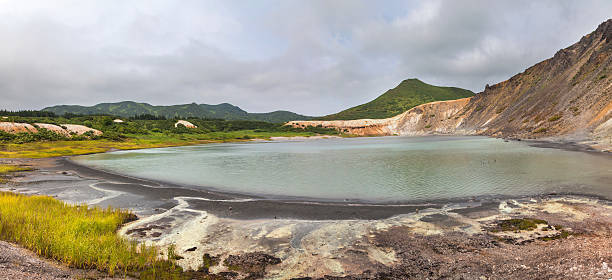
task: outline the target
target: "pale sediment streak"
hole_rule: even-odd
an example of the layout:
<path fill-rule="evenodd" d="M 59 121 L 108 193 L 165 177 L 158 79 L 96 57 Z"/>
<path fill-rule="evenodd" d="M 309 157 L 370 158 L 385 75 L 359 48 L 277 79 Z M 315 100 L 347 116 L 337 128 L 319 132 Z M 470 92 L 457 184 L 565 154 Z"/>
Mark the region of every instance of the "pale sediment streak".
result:
<path fill-rule="evenodd" d="M 109 199 L 115 198 L 123 194 L 124 194 L 124 192 L 111 190 L 107 190 L 94 186 L 98 184 L 99 183 L 95 183 L 88 186 L 93 189 L 104 193 L 109 195 L 100 198 L 94 199 L 87 201 L 87 204 L 91 205 L 93 204 L 97 204 Z"/>

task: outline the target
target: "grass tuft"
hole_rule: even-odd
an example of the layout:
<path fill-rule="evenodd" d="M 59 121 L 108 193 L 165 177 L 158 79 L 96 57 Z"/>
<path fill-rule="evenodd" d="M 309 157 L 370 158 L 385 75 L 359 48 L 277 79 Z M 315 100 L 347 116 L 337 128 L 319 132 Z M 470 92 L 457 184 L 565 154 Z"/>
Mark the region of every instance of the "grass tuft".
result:
<path fill-rule="evenodd" d="M 177 279 L 181 275 L 182 269 L 175 265 L 173 260 L 166 260 L 160 257 L 160 252 L 157 247 L 140 245 L 119 236 L 115 233 L 121 225 L 135 217 L 130 212 L 112 208 L 102 209 L 85 205 L 71 205 L 47 196 L 28 196 L 7 192 L 0 192 L 0 239 L 20 244 L 41 256 L 53 259 L 73 267 L 104 271 L 111 275 L 117 274 L 139 276 L 143 279 L 162 279 L 158 276 L 163 273 L 163 279 Z"/>
<path fill-rule="evenodd" d="M 9 173 L 23 171 L 28 171 L 33 169 L 30 167 L 21 166 L 15 165 L 0 165 L 0 183 L 4 183 L 7 182 L 6 177 Z"/>

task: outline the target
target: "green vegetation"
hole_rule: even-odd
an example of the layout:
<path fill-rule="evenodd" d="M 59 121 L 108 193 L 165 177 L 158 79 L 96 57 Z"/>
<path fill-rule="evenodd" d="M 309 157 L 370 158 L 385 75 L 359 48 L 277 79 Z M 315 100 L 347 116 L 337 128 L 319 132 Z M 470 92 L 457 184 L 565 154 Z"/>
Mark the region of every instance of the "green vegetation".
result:
<path fill-rule="evenodd" d="M 32 169 L 28 167 L 27 167 L 12 165 L 0 165 L 0 175 L 4 175 L 8 174 L 12 172 L 24 171 L 28 171 Z"/>
<path fill-rule="evenodd" d="M 553 122 L 558 120 L 561 119 L 562 116 L 560 115 L 556 115 L 551 117 L 548 119 L 549 122 Z"/>
<path fill-rule="evenodd" d="M 402 113 L 416 106 L 434 101 L 451 100 L 473 96 L 475 94 L 468 90 L 452 87 L 440 87 L 427 84 L 417 79 L 410 79 L 402 81 L 396 88 L 391 89 L 372 101 L 343 111 L 335 114 L 325 116 L 317 119 L 324 120 L 345 120 L 369 118 L 378 119 L 391 117 Z"/>
<path fill-rule="evenodd" d="M 165 260 L 158 248 L 136 244 L 120 237 L 116 234 L 116 230 L 124 223 L 134 219 L 134 215 L 126 211 L 108 208 L 109 209 L 90 208 L 85 205 L 70 205 L 52 198 L 44 196 L 28 196 L 4 192 L 0 192 L 0 238 L 7 241 L 18 243 L 42 256 L 54 259 L 72 267 L 94 269 L 107 272 L 111 275 L 116 274 L 138 276 L 142 279 L 178 279 L 182 271 L 180 267 L 176 266 L 171 258 Z"/>
<path fill-rule="evenodd" d="M 496 227 L 492 232 L 507 231 L 521 231 L 519 230 L 531 231 L 536 229 L 538 224 L 549 224 L 545 220 L 526 218 L 520 219 L 511 219 L 499 221 Z"/>
<path fill-rule="evenodd" d="M 574 234 L 565 230 L 561 230 L 561 232 L 560 233 L 553 236 L 549 236 L 541 237 L 538 239 L 545 241 L 550 241 L 554 240 L 563 239 L 568 237 L 571 235 L 573 235 Z"/>
<path fill-rule="evenodd" d="M 20 166 L 14 165 L 0 165 L 0 183 L 4 183 L 6 182 L 5 178 L 9 173 L 23 171 L 28 171 L 32 169 L 29 167 Z"/>
<path fill-rule="evenodd" d="M 26 123 L 49 123 L 59 125 L 68 123 L 73 124 L 79 124 L 98 129 L 104 133 L 101 137 L 91 135 L 66 137 L 44 129 L 39 129 L 39 133 L 24 133 L 12 134 L 0 131 L 0 158 L 36 158 L 75 155 L 104 152 L 113 149 L 136 149 L 175 146 L 230 141 L 242 141 L 250 139 L 268 139 L 274 136 L 311 136 L 323 134 L 328 135 L 339 135 L 337 130 L 318 127 L 295 128 L 274 123 L 251 121 L 232 121 L 197 119 L 186 119 L 198 128 L 174 127 L 176 120 L 156 119 L 124 119 L 123 123 L 113 123 L 114 116 L 73 116 L 69 118 L 63 117 L 30 117 L 10 116 L 7 121 Z"/>
<path fill-rule="evenodd" d="M 294 120 L 310 120 L 312 117 L 297 114 L 292 112 L 284 111 L 277 111 L 266 113 L 249 113 L 236 106 L 226 103 L 216 105 L 200 104 L 195 103 L 178 105 L 162 106 L 155 106 L 145 103 L 140 103 L 128 101 L 113 103 L 103 103 L 88 107 L 76 105 L 59 105 L 43 109 L 43 111 L 52 112 L 57 115 L 71 114 L 84 115 L 114 115 L 124 117 L 133 117 L 139 115 L 149 115 L 167 118 L 202 118 L 232 120 L 242 120 L 263 121 L 277 123 L 282 123 Z"/>
<path fill-rule="evenodd" d="M 542 127 L 537 129 L 533 132 L 536 133 L 543 133 L 547 131 L 547 128 Z"/>

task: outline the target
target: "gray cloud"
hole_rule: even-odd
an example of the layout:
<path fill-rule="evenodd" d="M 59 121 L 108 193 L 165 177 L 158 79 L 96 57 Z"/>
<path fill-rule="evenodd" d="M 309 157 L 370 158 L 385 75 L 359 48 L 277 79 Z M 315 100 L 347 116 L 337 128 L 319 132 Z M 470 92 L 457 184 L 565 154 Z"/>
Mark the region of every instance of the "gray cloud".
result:
<path fill-rule="evenodd" d="M 552 55 L 559 49 L 571 45 L 607 18 L 612 7 L 611 1 L 290 1 L 62 1 L 0 1 L 0 91 L 1 107 L 9 109 L 36 109 L 55 104 L 90 104 L 130 100 L 159 104 L 230 102 L 252 112 L 286 109 L 305 114 L 323 115 L 368 101 L 406 78 L 416 77 L 433 84 L 459 86 L 480 92 L 486 84 L 499 82 Z"/>

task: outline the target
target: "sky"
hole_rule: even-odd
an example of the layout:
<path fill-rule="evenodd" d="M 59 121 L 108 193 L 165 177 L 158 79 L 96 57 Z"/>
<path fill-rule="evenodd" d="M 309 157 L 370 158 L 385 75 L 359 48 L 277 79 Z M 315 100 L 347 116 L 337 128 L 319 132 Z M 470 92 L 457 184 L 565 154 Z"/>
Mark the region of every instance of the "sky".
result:
<path fill-rule="evenodd" d="M 479 93 L 486 85 L 503 81 L 576 42 L 612 15 L 612 1 L 515 0 L 503 1 L 452 0 L 404 1 L 315 0 L 239 1 L 87 0 L 0 0 L 0 109 L 38 109 L 57 104 L 93 105 L 101 102 L 136 101 L 159 105 L 198 103 L 215 104 L 228 102 L 250 112 L 288 110 L 307 115 L 325 115 L 367 102 L 408 78 L 417 78 L 430 84 L 463 87 Z"/>

